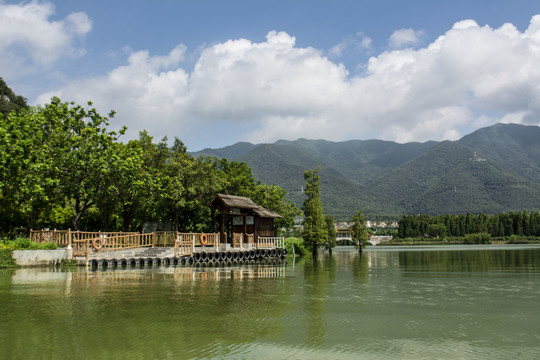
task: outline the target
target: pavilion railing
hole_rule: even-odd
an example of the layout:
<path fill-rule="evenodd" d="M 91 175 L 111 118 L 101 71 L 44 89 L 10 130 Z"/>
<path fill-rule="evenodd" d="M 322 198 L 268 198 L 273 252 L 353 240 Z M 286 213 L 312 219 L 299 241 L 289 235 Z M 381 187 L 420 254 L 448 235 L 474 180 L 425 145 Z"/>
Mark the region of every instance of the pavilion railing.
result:
<path fill-rule="evenodd" d="M 241 248 L 243 245 L 243 234 L 241 233 L 233 233 L 232 242 L 231 246 L 234 248 Z"/>
<path fill-rule="evenodd" d="M 261 237 L 259 236 L 256 241 L 255 243 L 255 247 L 258 248 L 284 248 L 284 237 Z"/>
<path fill-rule="evenodd" d="M 176 233 L 175 248 L 175 255 L 177 252 L 181 255 L 190 255 L 194 252 L 196 248 L 202 251 L 201 249 L 212 248 L 216 251 L 219 251 L 220 241 L 219 233 Z"/>

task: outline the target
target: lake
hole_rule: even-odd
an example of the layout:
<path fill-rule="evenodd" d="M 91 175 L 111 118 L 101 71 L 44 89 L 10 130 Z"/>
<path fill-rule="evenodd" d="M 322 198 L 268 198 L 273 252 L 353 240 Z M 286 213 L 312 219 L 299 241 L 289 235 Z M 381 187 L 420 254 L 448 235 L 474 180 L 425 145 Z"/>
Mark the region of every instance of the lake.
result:
<path fill-rule="evenodd" d="M 0 271 L 0 359 L 223 359 L 481 359 L 538 358 L 540 351 L 540 246 L 511 245 L 489 246 L 410 247 L 370 247 L 361 254 L 348 247 L 336 248 L 331 256 L 324 252 L 314 259 L 310 256 L 279 262 L 205 268 L 181 266 L 95 270 L 80 268 L 65 271 L 54 269 L 20 269 L 13 271 Z"/>

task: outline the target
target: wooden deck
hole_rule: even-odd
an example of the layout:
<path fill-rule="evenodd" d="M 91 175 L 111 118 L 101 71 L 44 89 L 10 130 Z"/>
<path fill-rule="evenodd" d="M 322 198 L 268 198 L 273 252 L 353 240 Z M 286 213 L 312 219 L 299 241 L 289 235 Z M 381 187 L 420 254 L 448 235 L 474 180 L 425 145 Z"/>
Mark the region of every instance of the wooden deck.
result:
<path fill-rule="evenodd" d="M 249 233 L 246 239 L 242 234 L 233 234 L 232 244 L 220 242 L 220 233 L 188 233 L 170 232 L 136 233 L 104 232 L 85 232 L 65 230 L 43 230 L 31 231 L 30 236 L 32 242 L 54 242 L 60 247 L 72 247 L 74 258 L 87 264 L 94 265 L 98 264 L 105 265 L 122 265 L 138 263 L 198 263 L 211 263 L 241 261 L 247 261 L 270 258 L 283 258 L 287 255 L 284 246 L 284 237 L 255 237 Z"/>
<path fill-rule="evenodd" d="M 284 261 L 286 257 L 287 253 L 285 249 L 259 249 L 245 250 L 223 251 L 197 251 L 190 255 L 174 256 L 174 248 L 150 248 L 148 249 L 140 249 L 130 252 L 123 251 L 117 252 L 109 252 L 103 253 L 96 257 L 88 259 L 85 263 L 90 267 L 94 268 L 98 267 L 105 268 L 123 268 L 190 265 L 208 267 L 228 266 L 250 264 Z M 79 260 L 86 261 L 83 258 Z"/>

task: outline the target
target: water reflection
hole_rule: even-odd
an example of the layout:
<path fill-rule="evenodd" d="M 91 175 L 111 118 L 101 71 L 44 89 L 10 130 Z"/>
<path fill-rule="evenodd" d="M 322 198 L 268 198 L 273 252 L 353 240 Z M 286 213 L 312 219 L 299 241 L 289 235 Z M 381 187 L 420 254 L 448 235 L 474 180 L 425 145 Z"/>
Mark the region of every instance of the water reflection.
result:
<path fill-rule="evenodd" d="M 450 251 L 430 251 L 414 252 L 405 251 L 399 253 L 399 265 L 406 274 L 413 275 L 428 275 L 431 273 L 449 273 L 503 271 L 538 271 L 540 268 L 540 252 L 529 249 L 492 250 L 488 249 L 464 251 L 460 250 Z"/>
<path fill-rule="evenodd" d="M 506 248 L 462 250 L 434 248 L 424 249 L 369 249 L 363 253 L 339 249 L 331 255 L 323 252 L 317 257 L 296 258 L 294 262 L 215 267 L 166 267 L 61 271 L 54 269 L 20 269 L 13 272 L 0 272 L 0 300 L 4 311 L 0 312 L 0 358 L 124 358 L 134 359 L 163 358 L 509 358 L 519 353 L 522 358 L 533 358 L 540 350 L 537 337 L 540 320 L 540 290 L 537 285 L 540 280 L 540 249 Z"/>

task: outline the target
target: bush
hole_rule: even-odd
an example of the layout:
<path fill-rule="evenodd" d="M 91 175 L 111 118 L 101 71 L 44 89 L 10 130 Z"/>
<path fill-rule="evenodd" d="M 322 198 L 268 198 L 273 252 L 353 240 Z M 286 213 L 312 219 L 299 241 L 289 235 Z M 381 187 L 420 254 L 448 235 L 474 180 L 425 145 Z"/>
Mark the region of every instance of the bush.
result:
<path fill-rule="evenodd" d="M 512 235 L 508 237 L 508 243 L 511 244 L 527 244 L 529 243 L 528 239 L 524 236 L 514 235 Z"/>
<path fill-rule="evenodd" d="M 52 242 L 48 242 L 50 243 L 45 243 L 41 244 L 31 243 L 34 245 L 32 246 L 37 245 L 37 247 L 33 249 L 38 250 L 38 249 L 45 250 L 54 250 L 58 248 L 57 244 Z"/>
<path fill-rule="evenodd" d="M 13 250 L 21 250 L 30 249 L 32 243 L 29 238 L 19 237 L 21 238 L 17 238 L 14 240 L 8 241 L 7 244 L 12 247 Z"/>
<path fill-rule="evenodd" d="M 57 249 L 56 243 L 44 243 L 38 244 L 40 243 L 31 242 L 29 238 L 20 237 L 14 240 L 4 240 L 4 243 L 13 250 L 52 250 Z"/>
<path fill-rule="evenodd" d="M 465 234 L 464 240 L 464 244 L 490 244 L 491 242 L 491 235 L 488 233 L 482 232 L 484 233 L 479 233 Z"/>
<path fill-rule="evenodd" d="M 15 261 L 12 256 L 12 249 L 4 244 L 4 243 L 0 242 L 0 268 L 4 268 L 15 267 L 16 265 Z"/>
<path fill-rule="evenodd" d="M 303 255 L 311 253 L 305 248 L 303 238 L 290 237 L 284 239 L 285 244 L 285 248 L 288 252 L 289 254 L 293 254 L 293 246 L 294 248 L 294 254 L 299 255 Z"/>

